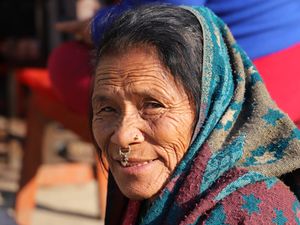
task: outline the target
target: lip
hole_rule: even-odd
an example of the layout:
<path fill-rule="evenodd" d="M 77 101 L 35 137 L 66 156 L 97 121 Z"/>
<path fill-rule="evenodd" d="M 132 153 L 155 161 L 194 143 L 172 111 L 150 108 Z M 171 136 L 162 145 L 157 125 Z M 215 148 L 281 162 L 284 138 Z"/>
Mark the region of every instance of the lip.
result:
<path fill-rule="evenodd" d="M 119 170 L 124 173 L 130 175 L 135 175 L 146 172 L 152 169 L 158 161 L 158 159 L 144 160 L 133 159 L 129 159 L 128 162 L 128 166 L 122 166 L 121 162 L 118 160 L 115 161 Z"/>

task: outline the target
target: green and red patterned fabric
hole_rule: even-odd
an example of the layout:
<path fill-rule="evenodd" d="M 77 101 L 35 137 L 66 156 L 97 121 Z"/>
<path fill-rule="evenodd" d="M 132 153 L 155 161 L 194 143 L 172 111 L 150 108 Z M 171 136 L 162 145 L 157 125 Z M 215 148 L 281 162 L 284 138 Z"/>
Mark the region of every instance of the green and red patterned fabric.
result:
<path fill-rule="evenodd" d="M 198 123 L 194 132 L 193 141 L 187 152 L 174 171 L 166 185 L 152 202 L 128 200 L 120 193 L 111 174 L 109 178 L 108 203 L 106 224 L 121 224 L 125 225 L 134 224 L 146 225 L 163 224 L 175 225 L 202 224 L 208 225 L 227 224 L 231 225 L 244 224 L 255 224 L 300 225 L 300 204 L 290 189 L 275 177 L 288 173 L 300 167 L 300 131 L 283 112 L 279 110 L 270 97 L 260 76 L 255 67 L 244 52 L 236 43 L 228 28 L 218 17 L 205 7 L 197 8 L 185 8 L 197 17 L 202 28 L 204 49 L 203 62 L 203 74 L 199 74 L 202 78 L 201 106 Z"/>

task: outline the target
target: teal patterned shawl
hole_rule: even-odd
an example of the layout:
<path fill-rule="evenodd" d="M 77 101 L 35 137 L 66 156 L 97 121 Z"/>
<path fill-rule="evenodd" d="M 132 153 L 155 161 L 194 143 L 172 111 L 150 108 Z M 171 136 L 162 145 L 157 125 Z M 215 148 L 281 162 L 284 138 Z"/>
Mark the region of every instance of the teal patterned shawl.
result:
<path fill-rule="evenodd" d="M 181 162 L 177 166 L 168 183 L 157 198 L 150 205 L 142 204 L 137 220 L 139 224 L 177 224 L 177 219 L 182 211 L 175 202 L 179 199 L 186 202 L 198 202 L 207 191 L 214 188 L 219 178 L 223 176 L 226 172 L 234 168 L 243 172 L 238 178 L 230 182 L 216 194 L 214 201 L 218 202 L 235 191 L 249 184 L 264 180 L 270 182 L 274 179 L 267 176 L 279 176 L 300 167 L 300 132 L 286 115 L 276 105 L 271 99 L 259 74 L 252 62 L 244 52 L 237 44 L 227 26 L 213 13 L 205 7 L 191 8 L 185 8 L 192 12 L 198 19 L 203 31 L 204 46 L 201 103 L 199 119 L 192 143 Z M 113 202 L 114 188 L 110 186 L 109 191 L 108 222 L 113 207 L 117 207 Z M 129 207 L 134 208 L 137 203 L 130 202 Z M 199 170 L 196 175 L 190 171 Z M 130 215 L 125 215 L 129 221 Z M 120 201 L 119 197 L 116 201 Z"/>

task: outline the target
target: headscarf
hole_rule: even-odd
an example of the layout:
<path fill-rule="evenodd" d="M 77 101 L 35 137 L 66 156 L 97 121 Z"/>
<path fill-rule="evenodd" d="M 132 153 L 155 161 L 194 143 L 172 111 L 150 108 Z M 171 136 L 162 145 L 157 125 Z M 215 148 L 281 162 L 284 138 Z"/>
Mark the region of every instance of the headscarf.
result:
<path fill-rule="evenodd" d="M 210 213 L 210 219 L 217 210 L 221 210 L 219 203 L 232 194 L 238 192 L 248 185 L 264 182 L 264 186 L 271 187 L 278 182 L 273 176 L 278 176 L 300 168 L 300 132 L 291 121 L 276 105 L 271 99 L 259 74 L 252 62 L 235 41 L 228 28 L 215 14 L 205 7 L 190 8 L 186 7 L 199 20 L 203 34 L 203 68 L 201 90 L 201 103 L 198 123 L 195 129 L 192 143 L 186 153 L 173 172 L 166 185 L 151 203 L 127 200 L 120 192 L 111 174 L 109 178 L 108 197 L 108 205 L 106 219 L 106 224 L 196 224 L 204 216 Z M 295 210 L 300 210 L 299 203 L 295 200 Z M 222 225 L 222 218 L 218 219 Z"/>

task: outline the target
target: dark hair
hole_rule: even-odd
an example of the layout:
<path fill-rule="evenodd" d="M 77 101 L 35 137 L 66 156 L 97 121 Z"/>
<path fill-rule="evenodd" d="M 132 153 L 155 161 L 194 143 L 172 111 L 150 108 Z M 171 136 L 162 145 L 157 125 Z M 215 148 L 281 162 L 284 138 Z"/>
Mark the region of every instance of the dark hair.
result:
<path fill-rule="evenodd" d="M 96 65 L 98 64 L 101 57 L 106 54 L 122 53 L 133 47 L 138 45 L 153 46 L 156 50 L 160 59 L 165 67 L 169 70 L 174 77 L 176 81 L 180 81 L 184 87 L 188 95 L 195 104 L 196 115 L 198 115 L 200 104 L 202 65 L 202 32 L 200 24 L 196 17 L 186 9 L 174 6 L 166 5 L 145 5 L 140 7 L 126 11 L 112 22 L 110 26 L 103 35 L 101 40 L 99 40 L 99 47 L 96 53 Z"/>

